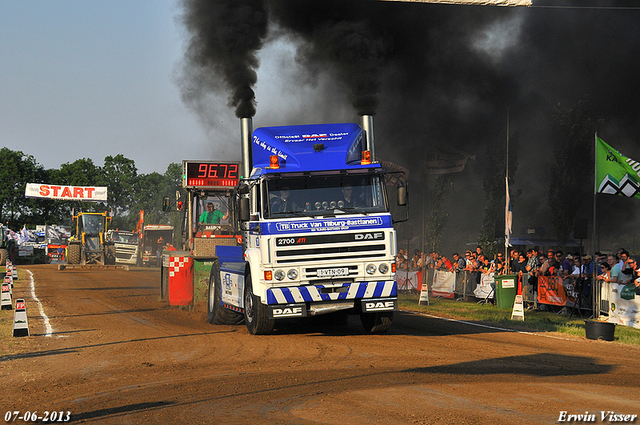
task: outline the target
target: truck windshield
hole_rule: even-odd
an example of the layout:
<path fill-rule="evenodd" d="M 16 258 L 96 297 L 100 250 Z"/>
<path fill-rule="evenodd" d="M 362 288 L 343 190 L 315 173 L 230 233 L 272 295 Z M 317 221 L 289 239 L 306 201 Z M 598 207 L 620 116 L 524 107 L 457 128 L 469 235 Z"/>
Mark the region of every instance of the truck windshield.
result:
<path fill-rule="evenodd" d="M 130 234 L 114 233 L 113 237 L 113 241 L 116 242 L 120 243 L 137 244 L 139 238 L 138 234 Z"/>
<path fill-rule="evenodd" d="M 329 176 L 286 178 L 267 181 L 265 194 L 265 217 L 284 217 L 333 214 L 386 212 L 387 208 L 383 181 L 380 175 L 338 175 Z"/>

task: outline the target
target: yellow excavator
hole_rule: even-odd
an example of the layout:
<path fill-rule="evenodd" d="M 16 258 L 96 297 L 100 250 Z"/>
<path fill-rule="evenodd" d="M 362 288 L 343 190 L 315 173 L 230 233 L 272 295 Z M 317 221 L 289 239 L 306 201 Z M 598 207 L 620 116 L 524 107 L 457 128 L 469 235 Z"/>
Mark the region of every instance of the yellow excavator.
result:
<path fill-rule="evenodd" d="M 115 265 L 115 244 L 111 241 L 107 241 L 105 237 L 107 232 L 107 224 L 111 219 L 106 212 L 102 213 L 80 212 L 72 217 L 75 224 L 74 229 L 75 233 L 69 241 L 67 256 L 67 264 L 73 264 L 84 265 L 88 264 L 109 265 Z"/>

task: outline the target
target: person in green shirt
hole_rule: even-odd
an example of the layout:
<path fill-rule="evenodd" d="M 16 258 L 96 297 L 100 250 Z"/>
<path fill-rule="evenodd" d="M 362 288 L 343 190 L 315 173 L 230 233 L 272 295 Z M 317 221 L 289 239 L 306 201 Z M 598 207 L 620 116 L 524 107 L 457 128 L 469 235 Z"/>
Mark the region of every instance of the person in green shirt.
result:
<path fill-rule="evenodd" d="M 229 214 L 228 211 L 225 215 L 219 210 L 215 210 L 213 205 L 210 201 L 207 205 L 207 210 L 200 215 L 199 220 L 199 224 L 219 224 L 221 219 L 227 219 Z"/>

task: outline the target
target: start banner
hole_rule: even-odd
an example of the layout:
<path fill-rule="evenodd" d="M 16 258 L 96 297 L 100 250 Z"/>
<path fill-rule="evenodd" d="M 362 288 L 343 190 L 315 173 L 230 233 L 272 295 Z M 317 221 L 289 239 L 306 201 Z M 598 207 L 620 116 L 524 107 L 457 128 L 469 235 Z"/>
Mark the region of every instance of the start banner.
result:
<path fill-rule="evenodd" d="M 85 201 L 103 202 L 107 201 L 107 187 L 82 187 L 74 186 L 54 185 L 38 183 L 27 183 L 25 191 L 25 197 L 30 198 L 40 198 L 62 200 Z"/>

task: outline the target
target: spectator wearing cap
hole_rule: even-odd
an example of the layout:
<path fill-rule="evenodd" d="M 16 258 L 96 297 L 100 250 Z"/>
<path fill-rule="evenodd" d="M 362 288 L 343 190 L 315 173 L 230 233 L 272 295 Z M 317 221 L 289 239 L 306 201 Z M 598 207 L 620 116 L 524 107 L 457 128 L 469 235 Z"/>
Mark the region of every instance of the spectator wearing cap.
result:
<path fill-rule="evenodd" d="M 593 276 L 594 265 L 595 263 L 592 256 L 590 255 L 586 255 L 582 257 L 583 263 L 583 267 L 582 271 L 583 277 L 590 278 Z M 601 275 L 602 271 L 599 266 L 600 265 L 596 265 L 597 269 L 597 275 Z"/>

